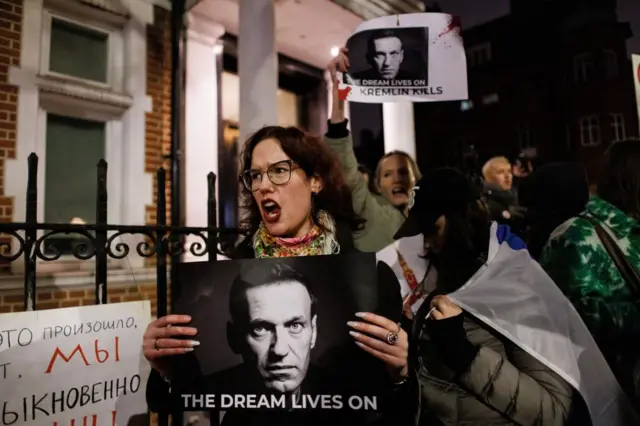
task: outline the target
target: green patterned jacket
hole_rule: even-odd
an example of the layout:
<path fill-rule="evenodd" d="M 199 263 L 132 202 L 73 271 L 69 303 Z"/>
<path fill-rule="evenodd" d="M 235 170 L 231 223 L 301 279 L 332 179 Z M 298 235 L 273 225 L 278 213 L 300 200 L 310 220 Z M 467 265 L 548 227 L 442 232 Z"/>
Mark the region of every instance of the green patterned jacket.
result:
<path fill-rule="evenodd" d="M 574 305 L 591 332 L 625 390 L 632 392 L 632 368 L 640 358 L 640 301 L 633 298 L 628 286 L 605 249 L 590 222 L 582 218 L 573 218 L 563 224 L 553 232 L 541 256 L 540 264 Z M 588 203 L 584 214 L 588 215 L 612 232 L 618 244 L 632 265 L 640 272 L 640 223 L 625 214 L 612 205 L 597 197 L 593 197 Z"/>

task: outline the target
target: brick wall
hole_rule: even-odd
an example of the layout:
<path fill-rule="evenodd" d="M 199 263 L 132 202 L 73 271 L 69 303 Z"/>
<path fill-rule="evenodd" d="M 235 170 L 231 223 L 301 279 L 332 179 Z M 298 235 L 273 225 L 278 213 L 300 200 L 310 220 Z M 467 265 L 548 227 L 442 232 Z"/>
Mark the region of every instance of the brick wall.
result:
<path fill-rule="evenodd" d="M 15 158 L 17 124 L 17 87 L 8 84 L 9 66 L 18 66 L 20 61 L 20 52 L 22 17 L 22 0 L 0 0 L 0 222 L 11 222 L 13 213 L 13 199 L 4 195 L 5 185 L 5 158 Z M 7 269 L 8 265 L 0 262 L 0 269 Z M 0 236 L 0 243 L 9 240 L 5 237 Z"/>
<path fill-rule="evenodd" d="M 145 168 L 147 173 L 154 175 L 153 184 L 153 204 L 146 207 L 146 219 L 148 224 L 156 224 L 157 182 L 154 176 L 158 168 L 163 167 L 167 170 L 166 188 L 167 210 L 167 223 L 170 223 L 170 186 L 169 182 L 170 170 L 170 162 L 165 160 L 165 156 L 170 153 L 171 131 L 171 44 L 170 13 L 156 6 L 154 12 L 154 24 L 147 27 L 147 94 L 152 98 L 152 111 L 146 114 Z"/>
<path fill-rule="evenodd" d="M 92 286 L 75 287 L 63 288 L 51 287 L 37 290 L 36 309 L 41 310 L 95 305 L 95 292 Z M 150 300 L 152 313 L 155 317 L 157 308 L 155 283 L 145 283 L 138 286 L 130 283 L 117 283 L 108 287 L 108 303 L 115 303 L 146 300 Z M 18 289 L 0 291 L 0 313 L 15 312 L 23 312 L 23 289 Z"/>

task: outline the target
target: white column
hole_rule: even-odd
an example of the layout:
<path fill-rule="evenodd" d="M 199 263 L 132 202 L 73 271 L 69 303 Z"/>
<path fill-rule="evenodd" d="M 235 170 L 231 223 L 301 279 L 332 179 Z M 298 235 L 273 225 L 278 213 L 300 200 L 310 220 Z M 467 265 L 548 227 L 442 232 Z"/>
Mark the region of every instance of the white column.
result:
<path fill-rule="evenodd" d="M 207 174 L 212 172 L 218 175 L 218 148 L 219 122 L 218 99 L 220 92 L 218 85 L 218 73 L 222 71 L 217 69 L 218 55 L 222 55 L 222 47 L 218 40 L 224 33 L 224 27 L 193 12 L 187 15 L 188 23 L 186 50 L 185 126 L 185 154 L 184 158 L 185 176 L 185 226 L 202 227 L 207 226 L 207 197 L 208 189 Z M 183 261 L 207 261 L 208 256 L 194 257 L 188 250 L 194 242 L 204 243 L 201 238 L 190 236 L 186 239 L 186 251 Z"/>
<path fill-rule="evenodd" d="M 396 150 L 405 152 L 411 156 L 415 161 L 416 157 L 416 149 L 414 119 L 413 103 L 404 102 L 406 103 L 383 103 L 383 118 L 384 140 L 385 153 Z"/>
<path fill-rule="evenodd" d="M 239 123 L 241 144 L 253 133 L 266 125 L 274 125 L 278 124 L 277 109 L 278 67 L 275 34 L 275 0 L 240 0 L 239 15 L 238 62 L 240 93 L 240 118 Z"/>
<path fill-rule="evenodd" d="M 326 82 L 327 88 L 327 97 L 328 113 L 330 118 L 332 113 L 333 99 L 332 87 L 332 83 L 330 75 L 328 71 L 325 71 L 324 76 Z M 345 118 L 350 119 L 350 112 L 349 103 L 345 100 L 344 106 L 344 110 Z M 350 122 L 349 120 L 347 127 L 350 130 Z"/>

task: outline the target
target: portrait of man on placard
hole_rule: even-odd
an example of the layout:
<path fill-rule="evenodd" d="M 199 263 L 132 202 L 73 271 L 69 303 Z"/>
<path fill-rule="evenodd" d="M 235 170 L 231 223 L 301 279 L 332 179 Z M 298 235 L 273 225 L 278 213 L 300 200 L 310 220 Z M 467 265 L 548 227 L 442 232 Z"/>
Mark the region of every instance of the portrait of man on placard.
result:
<path fill-rule="evenodd" d="M 303 256 L 290 258 L 248 259 L 185 263 L 180 269 L 181 292 L 175 303 L 175 310 L 191 317 L 190 326 L 196 328 L 198 345 L 193 352 L 176 361 L 181 375 L 180 379 L 172 382 L 172 402 L 186 410 L 219 409 L 225 412 L 224 426 L 246 425 L 267 414 L 282 421 L 290 415 L 306 421 L 299 424 L 329 424 L 321 421 L 339 412 L 346 418 L 361 415 L 361 411 L 378 411 L 389 381 L 387 366 L 355 344 L 347 323 L 356 319 L 356 312 L 373 312 L 397 322 L 401 312 L 398 307 L 401 303 L 397 280 L 387 276 L 379 282 L 380 267 L 374 253 L 351 253 L 332 256 Z M 350 398 L 371 403 L 365 408 L 352 408 L 349 404 Z M 202 406 L 205 395 L 214 399 L 214 405 Z M 262 406 L 256 401 L 266 401 Z"/>
<path fill-rule="evenodd" d="M 318 384 L 320 377 L 317 367 L 310 366 L 311 353 L 316 343 L 318 318 L 316 310 L 316 299 L 306 278 L 290 266 L 283 264 L 274 264 L 267 270 L 251 270 L 235 278 L 230 290 L 229 305 L 230 319 L 227 326 L 227 338 L 230 348 L 243 359 L 242 364 L 224 370 L 209 377 L 209 381 L 214 388 L 222 387 L 229 393 L 255 394 L 262 393 L 283 393 L 289 395 L 299 393 L 304 386 L 306 392 L 313 391 L 314 384 Z"/>
<path fill-rule="evenodd" d="M 413 86 L 416 80 L 425 80 L 427 57 L 424 53 L 427 49 L 426 29 L 420 28 L 385 28 L 360 32 L 351 37 L 347 43 L 351 65 L 354 71 L 348 73 L 355 85 L 366 86 Z"/>

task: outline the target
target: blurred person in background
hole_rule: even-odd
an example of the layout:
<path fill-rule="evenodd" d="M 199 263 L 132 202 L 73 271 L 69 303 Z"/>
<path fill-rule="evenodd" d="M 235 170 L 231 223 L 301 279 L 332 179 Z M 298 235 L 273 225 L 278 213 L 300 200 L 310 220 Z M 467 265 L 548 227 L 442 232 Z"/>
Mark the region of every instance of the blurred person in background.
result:
<path fill-rule="evenodd" d="M 401 210 L 405 210 L 409 201 L 409 195 L 411 189 L 420 175 L 417 165 L 415 162 L 406 152 L 395 150 L 385 154 L 379 161 L 376 168 L 374 176 L 373 185 L 375 192 L 381 196 L 395 207 Z"/>
<path fill-rule="evenodd" d="M 349 65 L 344 47 L 328 66 L 332 81 L 332 110 L 325 139 L 326 144 L 339 158 L 346 183 L 351 190 L 354 211 L 366 220 L 366 236 L 359 238 L 356 242 L 356 249 L 367 252 L 376 252 L 393 243 L 395 233 L 405 219 L 410 198 L 410 191 L 420 177 L 420 173 L 414 160 L 406 153 L 398 151 L 387 153 L 379 162 L 374 175 L 373 185 L 378 195 L 372 193 L 359 170 L 352 139 L 347 126 L 348 121 L 345 116 L 344 101 L 340 99 L 337 72 L 346 73 Z"/>
<path fill-rule="evenodd" d="M 523 222 L 523 212 L 518 206 L 516 193 L 513 187 L 513 180 L 512 165 L 506 157 L 502 156 L 490 158 L 485 164 L 482 169 L 482 173 L 484 181 L 483 198 L 489 212 L 491 219 L 501 224 L 509 225 L 517 233 L 521 235 L 524 227 Z"/>
<path fill-rule="evenodd" d="M 629 140 L 615 143 L 609 148 L 605 167 L 595 195 L 588 202 L 583 212 L 565 222 L 552 233 L 540 259 L 540 264 L 572 302 L 590 330 L 625 392 L 635 400 L 636 406 L 640 406 L 640 395 L 634 386 L 634 369 L 636 374 L 640 357 L 640 233 L 640 141 Z M 613 244 L 607 248 L 607 240 Z"/>

